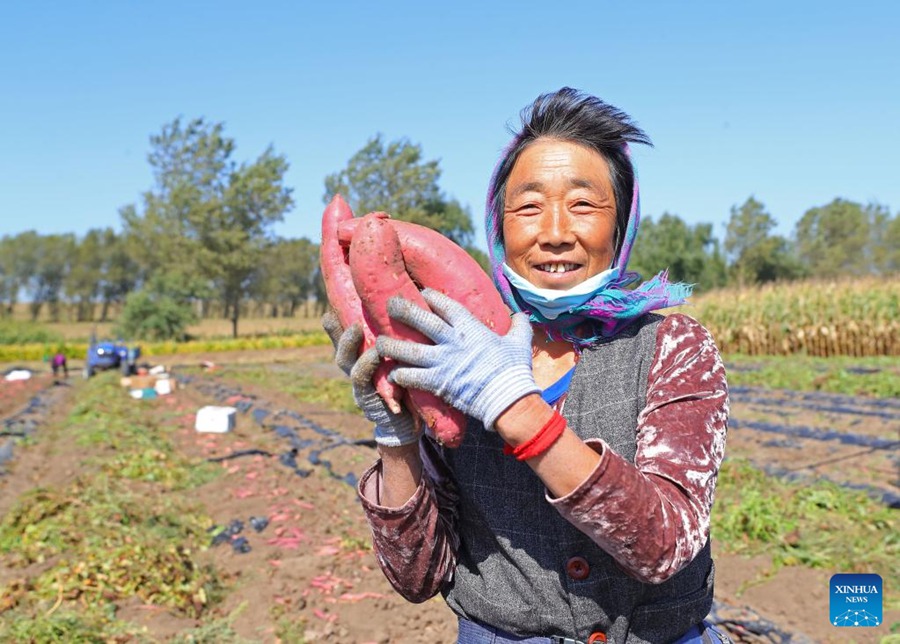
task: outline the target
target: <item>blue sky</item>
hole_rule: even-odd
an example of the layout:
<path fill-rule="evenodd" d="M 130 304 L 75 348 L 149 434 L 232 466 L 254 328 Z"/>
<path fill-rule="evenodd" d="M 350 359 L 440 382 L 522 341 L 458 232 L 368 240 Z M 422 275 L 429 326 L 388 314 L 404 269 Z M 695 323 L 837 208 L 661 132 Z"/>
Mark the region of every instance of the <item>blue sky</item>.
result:
<path fill-rule="evenodd" d="M 0 15 L 0 236 L 28 230 L 83 233 L 94 227 L 120 227 L 118 208 L 137 201 L 153 180 L 146 158 L 150 136 L 177 116 L 221 122 L 237 144 L 236 159 L 252 160 L 270 144 L 292 164 L 286 182 L 294 189 L 295 207 L 274 230 L 282 236 L 318 239 L 325 175 L 339 170 L 376 132 L 391 140 L 403 137 L 421 145 L 426 159 L 440 159 L 442 190 L 471 207 L 483 248 L 483 200 L 489 175 L 521 108 L 540 93 L 568 85 L 593 93 L 628 112 L 650 135 L 656 148 L 636 150 L 645 216 L 673 212 L 690 222 L 710 222 L 721 239 L 730 208 L 752 195 L 764 203 L 786 236 L 806 209 L 839 197 L 900 208 L 900 49 L 895 45 L 900 4 L 889 2 L 481 2 L 147 2 L 4 2 Z"/>

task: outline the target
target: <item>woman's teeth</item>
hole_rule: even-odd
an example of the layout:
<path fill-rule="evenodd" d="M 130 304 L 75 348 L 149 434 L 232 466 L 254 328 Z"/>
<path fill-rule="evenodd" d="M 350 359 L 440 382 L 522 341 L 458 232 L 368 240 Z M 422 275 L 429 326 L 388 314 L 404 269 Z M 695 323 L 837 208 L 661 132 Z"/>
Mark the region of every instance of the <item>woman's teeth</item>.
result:
<path fill-rule="evenodd" d="M 569 263 L 556 263 L 552 264 L 545 264 L 536 266 L 538 270 L 551 273 L 560 273 L 575 270 L 578 266 L 577 264 Z"/>

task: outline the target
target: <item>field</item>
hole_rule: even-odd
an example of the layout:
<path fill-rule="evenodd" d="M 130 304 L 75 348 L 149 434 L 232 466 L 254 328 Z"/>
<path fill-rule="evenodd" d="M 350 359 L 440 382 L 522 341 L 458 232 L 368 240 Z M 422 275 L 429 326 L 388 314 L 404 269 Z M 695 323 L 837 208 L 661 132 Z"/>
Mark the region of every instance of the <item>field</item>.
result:
<path fill-rule="evenodd" d="M 374 458 L 369 427 L 355 410 L 346 380 L 332 363 L 331 346 L 310 326 L 292 328 L 284 337 L 307 337 L 307 345 L 267 349 L 242 347 L 153 356 L 152 363 L 167 365 L 181 385 L 173 395 L 147 400 L 131 400 L 111 372 L 86 381 L 77 376 L 56 385 L 39 360 L 30 363 L 37 372 L 32 380 L 0 384 L 0 641 L 71 642 L 455 642 L 455 621 L 440 599 L 413 606 L 395 595 L 378 570 L 352 484 Z M 900 365 L 895 357 L 728 356 L 727 360 L 732 403 L 726 462 L 721 473 L 713 520 L 713 546 L 717 569 L 715 618 L 741 642 L 900 642 L 900 524 Z M 836 572 L 875 572 L 884 578 L 884 624 L 874 629 L 834 628 L 828 622 L 828 579 Z M 192 427 L 197 408 L 207 404 L 232 404 L 240 409 L 236 431 L 221 435 L 197 434 Z"/>

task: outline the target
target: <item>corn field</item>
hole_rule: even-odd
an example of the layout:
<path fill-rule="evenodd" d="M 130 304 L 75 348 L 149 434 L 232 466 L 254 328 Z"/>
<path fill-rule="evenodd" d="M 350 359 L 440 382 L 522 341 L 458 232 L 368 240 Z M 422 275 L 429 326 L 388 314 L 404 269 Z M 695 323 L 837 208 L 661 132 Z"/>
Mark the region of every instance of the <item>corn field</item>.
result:
<path fill-rule="evenodd" d="M 796 282 L 715 291 L 696 298 L 692 304 L 676 309 L 698 319 L 713 335 L 721 352 L 751 355 L 781 355 L 802 354 L 818 357 L 845 356 L 900 356 L 900 275 L 879 278 L 868 277 L 836 282 Z"/>

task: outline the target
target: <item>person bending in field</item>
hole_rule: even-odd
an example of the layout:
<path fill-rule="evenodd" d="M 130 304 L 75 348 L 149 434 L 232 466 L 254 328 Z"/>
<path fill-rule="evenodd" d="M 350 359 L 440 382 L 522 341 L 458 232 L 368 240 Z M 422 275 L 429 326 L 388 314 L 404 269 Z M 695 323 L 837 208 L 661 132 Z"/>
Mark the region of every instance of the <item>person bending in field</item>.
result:
<path fill-rule="evenodd" d="M 714 597 L 714 569 L 709 540 L 710 513 L 724 448 L 729 407 L 725 371 L 712 337 L 699 323 L 684 314 L 662 316 L 652 312 L 685 302 L 691 288 L 668 282 L 665 271 L 630 291 L 638 276 L 626 270 L 639 225 L 638 187 L 628 145 L 650 141 L 626 114 L 595 97 L 567 88 L 538 97 L 523 113 L 523 125 L 501 157 L 490 182 L 486 220 L 493 280 L 514 315 L 508 335 L 495 335 L 461 305 L 431 289 L 422 292 L 433 314 L 397 297 L 388 303 L 391 316 L 431 338 L 433 346 L 383 337 L 357 360 L 362 334 L 358 324 L 344 331 L 331 314 L 322 321 L 335 343 L 337 362 L 351 376 L 357 403 L 374 424 L 380 459 L 360 478 L 359 495 L 371 528 L 377 560 L 394 588 L 411 602 L 422 602 L 440 592 L 459 620 L 458 642 L 537 644 L 723 642 L 728 638 L 705 621 Z M 370 382 L 381 357 L 399 361 L 391 377 L 400 386 L 434 392 L 470 417 L 464 440 L 458 449 L 446 449 L 418 430 L 412 417 L 390 413 Z"/>
<path fill-rule="evenodd" d="M 69 377 L 67 365 L 67 360 L 65 354 L 61 351 L 57 351 L 51 360 L 51 366 L 54 378 L 58 377 L 59 373 L 63 373 L 66 380 Z"/>

